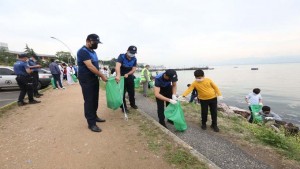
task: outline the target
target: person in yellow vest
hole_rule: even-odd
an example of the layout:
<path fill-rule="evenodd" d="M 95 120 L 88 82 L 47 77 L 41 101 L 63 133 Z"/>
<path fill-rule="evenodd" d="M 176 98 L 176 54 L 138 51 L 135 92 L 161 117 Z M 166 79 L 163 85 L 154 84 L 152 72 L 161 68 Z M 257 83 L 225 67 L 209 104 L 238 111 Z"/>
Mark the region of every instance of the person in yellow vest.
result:
<path fill-rule="evenodd" d="M 149 70 L 149 65 L 147 65 L 142 69 L 141 76 L 141 82 L 143 85 L 143 96 L 146 97 L 147 97 L 147 95 L 148 85 L 151 80 L 151 74 Z"/>

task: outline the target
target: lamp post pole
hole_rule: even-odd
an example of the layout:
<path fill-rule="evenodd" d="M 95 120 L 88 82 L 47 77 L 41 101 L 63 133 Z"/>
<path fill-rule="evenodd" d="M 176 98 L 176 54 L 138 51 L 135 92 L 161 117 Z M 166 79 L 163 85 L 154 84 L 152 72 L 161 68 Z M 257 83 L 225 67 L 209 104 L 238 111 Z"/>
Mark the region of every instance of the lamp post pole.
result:
<path fill-rule="evenodd" d="M 74 59 L 76 63 L 76 59 L 73 55 L 73 53 L 71 49 L 62 41 L 54 37 L 51 37 L 51 38 L 56 40 L 62 43 L 69 51 L 72 58 L 74 58 Z M 69 58 L 68 60 L 69 64 L 71 62 L 71 58 Z"/>

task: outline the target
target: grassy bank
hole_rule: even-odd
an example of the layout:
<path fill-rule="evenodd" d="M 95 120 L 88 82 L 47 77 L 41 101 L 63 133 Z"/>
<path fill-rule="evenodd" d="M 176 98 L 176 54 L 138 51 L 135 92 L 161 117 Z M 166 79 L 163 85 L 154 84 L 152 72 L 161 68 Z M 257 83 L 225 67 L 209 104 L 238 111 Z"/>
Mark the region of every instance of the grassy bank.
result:
<path fill-rule="evenodd" d="M 218 123 L 220 128 L 222 132 L 219 134 L 234 142 L 238 142 L 241 146 L 246 145 L 250 145 L 256 147 L 260 149 L 272 150 L 285 159 L 294 160 L 300 162 L 300 136 L 285 136 L 282 128 L 281 131 L 283 132 L 277 133 L 271 128 L 267 125 L 260 125 L 248 123 L 246 119 L 238 115 L 232 117 L 228 117 L 219 112 L 218 115 Z M 199 105 L 192 103 L 182 102 L 181 104 L 187 121 L 198 124 L 200 127 L 200 113 L 201 109 Z M 148 90 L 149 97 L 154 98 L 153 90 Z M 136 92 L 142 93 L 142 89 L 140 87 Z"/>
<path fill-rule="evenodd" d="M 175 142 L 154 124 L 150 120 L 146 119 L 137 111 L 131 110 L 129 116 L 130 120 L 134 120 L 139 126 L 139 135 L 145 138 L 147 142 L 148 149 L 154 152 L 158 157 L 162 157 L 171 165 L 175 168 L 186 169 L 204 169 L 209 168 L 205 164 L 201 162 L 195 157 L 187 150 L 179 145 Z M 105 91 L 105 83 L 102 81 L 100 81 L 100 89 Z M 149 96 L 154 99 L 154 95 L 153 92 L 149 91 Z"/>
<path fill-rule="evenodd" d="M 197 160 L 194 156 L 189 153 L 189 151 L 183 148 L 172 140 L 171 138 L 164 133 L 155 125 L 150 121 L 141 116 L 137 111 L 133 111 L 130 115 L 131 118 L 138 124 L 139 124 L 140 131 L 140 135 L 146 138 L 148 148 L 156 154 L 156 155 L 161 156 L 169 163 L 176 168 L 193 169 L 201 169 L 208 168 L 206 165 Z"/>

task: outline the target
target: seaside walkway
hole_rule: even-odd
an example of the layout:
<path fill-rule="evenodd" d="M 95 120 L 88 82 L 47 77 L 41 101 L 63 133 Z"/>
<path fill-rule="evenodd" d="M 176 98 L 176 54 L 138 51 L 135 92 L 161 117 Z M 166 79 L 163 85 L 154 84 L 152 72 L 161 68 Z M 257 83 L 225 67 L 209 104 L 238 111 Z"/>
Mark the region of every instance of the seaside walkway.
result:
<path fill-rule="evenodd" d="M 235 145 L 219 136 L 215 133 L 209 128 L 210 124 L 208 124 L 208 130 L 202 130 L 198 125 L 187 122 L 188 124 L 188 129 L 184 132 L 176 132 L 174 126 L 167 123 L 167 126 L 169 130 L 180 138 L 203 155 L 214 163 L 221 168 L 228 169 L 245 169 L 254 168 L 267 169 L 271 167 L 254 158 L 239 148 Z M 158 121 L 156 103 L 152 99 L 146 98 L 141 94 L 136 92 L 135 99 L 136 97 L 136 103 L 140 109 Z"/>

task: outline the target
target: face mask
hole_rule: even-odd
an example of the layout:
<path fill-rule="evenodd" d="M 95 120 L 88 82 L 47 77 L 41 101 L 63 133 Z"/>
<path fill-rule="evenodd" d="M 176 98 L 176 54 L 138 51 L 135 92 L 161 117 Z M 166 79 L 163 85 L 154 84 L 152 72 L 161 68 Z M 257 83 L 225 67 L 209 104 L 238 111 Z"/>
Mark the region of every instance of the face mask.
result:
<path fill-rule="evenodd" d="M 203 78 L 199 79 L 196 79 L 197 82 L 201 82 L 205 79 Z"/>
<path fill-rule="evenodd" d="M 90 48 L 93 49 L 97 49 L 98 45 L 98 43 L 92 43 Z"/>
<path fill-rule="evenodd" d="M 135 57 L 135 54 L 131 54 L 130 52 L 127 52 L 127 55 L 130 57 Z"/>

